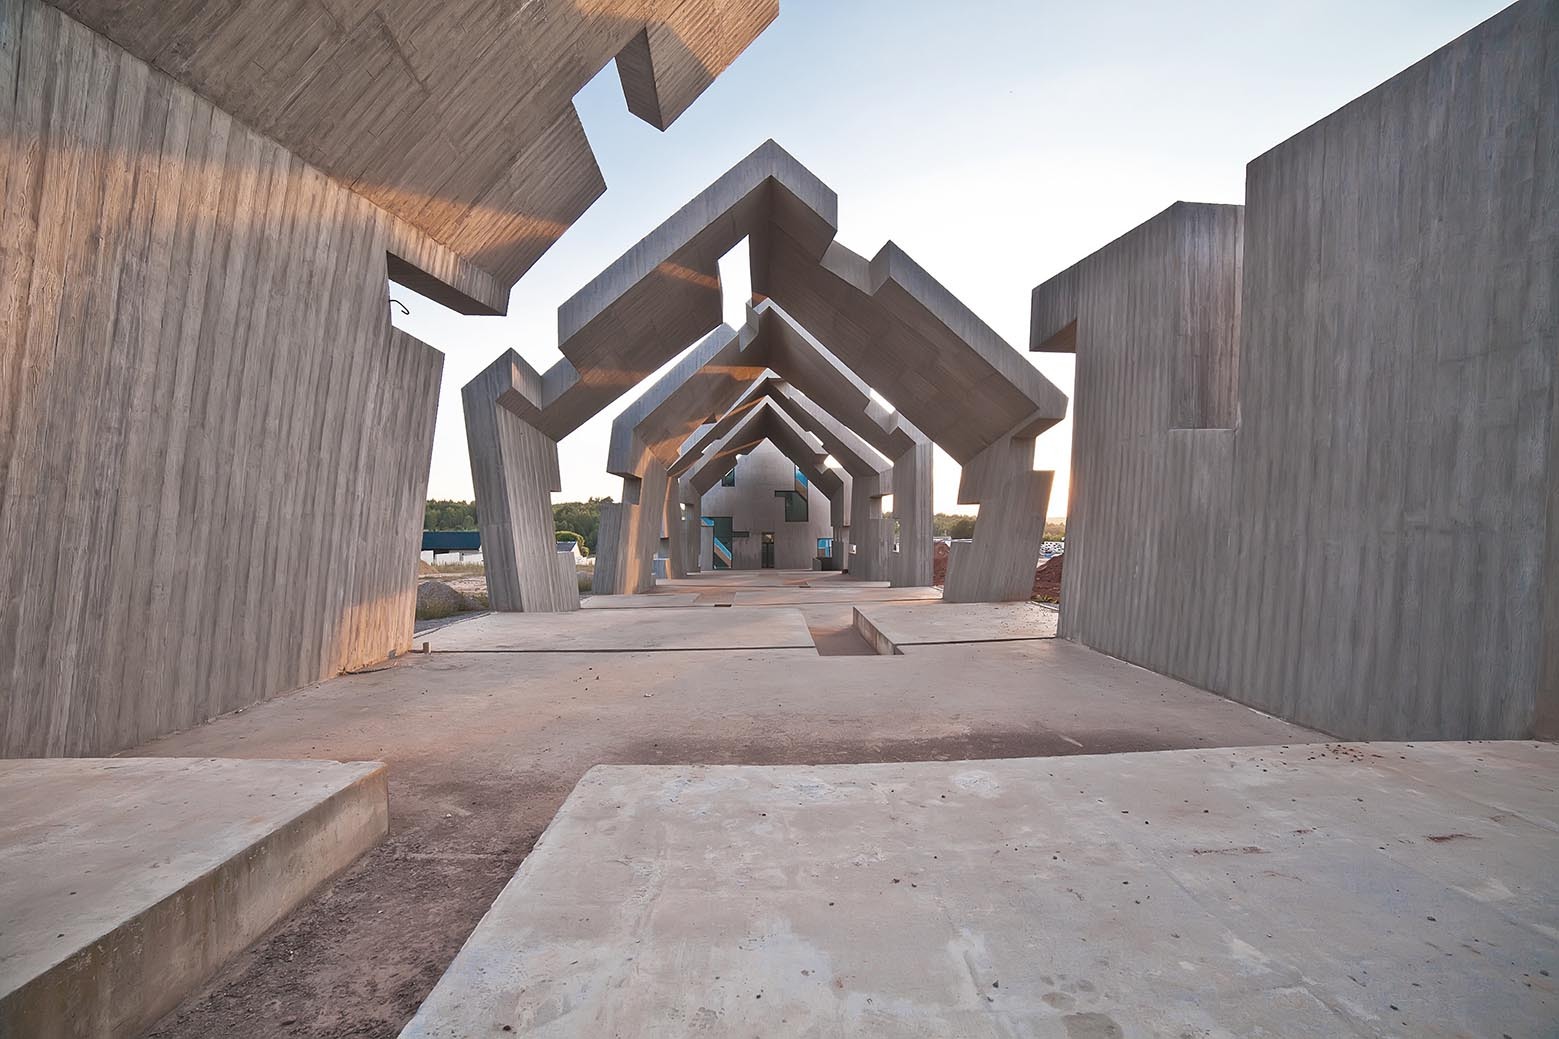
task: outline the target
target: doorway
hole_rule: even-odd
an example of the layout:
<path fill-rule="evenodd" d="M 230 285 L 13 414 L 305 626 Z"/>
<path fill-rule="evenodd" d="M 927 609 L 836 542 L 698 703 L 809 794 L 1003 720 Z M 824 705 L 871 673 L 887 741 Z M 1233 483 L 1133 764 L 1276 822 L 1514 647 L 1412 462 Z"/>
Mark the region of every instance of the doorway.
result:
<path fill-rule="evenodd" d="M 775 533 L 766 531 L 761 534 L 761 568 L 770 569 L 775 567 Z"/>

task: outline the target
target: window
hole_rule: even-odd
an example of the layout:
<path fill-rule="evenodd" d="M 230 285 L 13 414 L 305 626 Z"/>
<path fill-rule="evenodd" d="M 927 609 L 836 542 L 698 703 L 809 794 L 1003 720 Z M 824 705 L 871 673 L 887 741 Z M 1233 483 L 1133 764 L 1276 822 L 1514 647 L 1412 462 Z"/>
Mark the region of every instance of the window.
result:
<path fill-rule="evenodd" d="M 809 482 L 799 467 L 795 467 L 793 479 L 793 491 L 775 491 L 775 495 L 785 499 L 785 522 L 806 522 L 808 518 L 808 498 Z"/>
<path fill-rule="evenodd" d="M 784 518 L 786 522 L 808 522 L 808 503 L 806 495 L 793 491 L 775 491 L 775 495 L 784 499 Z"/>
<path fill-rule="evenodd" d="M 731 470 L 726 473 L 722 478 L 721 485 L 727 487 L 735 486 L 735 467 L 733 466 Z"/>

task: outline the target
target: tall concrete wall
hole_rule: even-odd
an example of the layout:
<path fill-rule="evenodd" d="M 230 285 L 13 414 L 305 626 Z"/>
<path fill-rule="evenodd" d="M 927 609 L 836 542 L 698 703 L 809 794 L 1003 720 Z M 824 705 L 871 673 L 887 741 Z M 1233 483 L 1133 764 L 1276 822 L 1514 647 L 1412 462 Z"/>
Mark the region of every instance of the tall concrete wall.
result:
<path fill-rule="evenodd" d="M 817 550 L 817 539 L 833 536 L 828 498 L 814 485 L 809 488 L 807 522 L 786 522 L 783 501 L 774 492 L 793 488 L 795 464 L 773 444 L 765 441 L 740 458 L 736 466 L 736 485 L 729 487 L 717 484 L 702 496 L 701 516 L 732 516 L 734 530 L 747 530 L 750 536 L 732 541 L 733 569 L 760 569 L 762 531 L 775 533 L 775 567 L 779 569 L 811 569 Z"/>
<path fill-rule="evenodd" d="M 7 755 L 105 754 L 387 655 L 410 644 L 416 559 L 442 356 L 389 326 L 385 257 L 392 252 L 488 305 L 503 302 L 487 277 L 166 76 L 38 0 L 0 3 L 0 198 L 0 602 L 0 753 Z"/>
<path fill-rule="evenodd" d="M 1555 652 L 1559 619 L 1543 595 L 1559 583 L 1559 559 L 1544 552 L 1546 531 L 1559 517 L 1559 457 L 1553 452 L 1554 388 L 1559 362 L 1559 1 L 1525 0 L 1248 166 L 1240 410 L 1233 490 L 1235 558 L 1302 561 L 1303 566 L 1235 567 L 1230 641 L 1265 649 L 1235 660 L 1231 683 L 1252 704 L 1339 732 L 1389 736 L 1494 737 L 1530 734 L 1545 654 Z"/>
<path fill-rule="evenodd" d="M 1179 205 L 1035 290 L 1034 348 L 1077 351 L 1076 425 L 1061 634 L 1280 715 L 1349 738 L 1502 738 L 1554 733 L 1559 667 L 1559 157 L 1559 0 L 1525 0 L 1249 165 L 1246 208 Z"/>
<path fill-rule="evenodd" d="M 1184 373 L 1187 368 L 1229 366 L 1237 336 L 1237 275 L 1244 217 L 1239 207 L 1179 203 L 1040 288 L 1035 297 L 1034 328 L 1065 328 L 1076 335 L 1072 493 L 1068 516 L 1060 634 L 1141 665 L 1220 691 L 1228 690 L 1225 631 L 1229 590 L 1229 500 L 1234 437 L 1231 429 L 1185 427 L 1188 414 L 1180 389 L 1216 380 Z M 1296 568 L 1302 561 L 1290 557 L 1274 563 Z"/>

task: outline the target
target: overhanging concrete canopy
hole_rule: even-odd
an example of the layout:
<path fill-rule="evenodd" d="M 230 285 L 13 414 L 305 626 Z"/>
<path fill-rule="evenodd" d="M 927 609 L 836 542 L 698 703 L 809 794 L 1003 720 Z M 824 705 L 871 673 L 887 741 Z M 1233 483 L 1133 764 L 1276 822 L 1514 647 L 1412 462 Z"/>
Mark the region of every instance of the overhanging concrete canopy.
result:
<path fill-rule="evenodd" d="M 485 0 L 297 0 L 283 5 L 266 0 L 51 0 L 52 4 L 198 92 L 397 217 L 408 221 L 492 277 L 499 291 L 470 293 L 483 302 L 470 312 L 503 312 L 510 287 L 606 189 L 572 99 L 597 72 L 615 58 L 630 111 L 663 130 L 776 18 L 779 0 L 614 0 L 610 3 L 492 3 Z"/>

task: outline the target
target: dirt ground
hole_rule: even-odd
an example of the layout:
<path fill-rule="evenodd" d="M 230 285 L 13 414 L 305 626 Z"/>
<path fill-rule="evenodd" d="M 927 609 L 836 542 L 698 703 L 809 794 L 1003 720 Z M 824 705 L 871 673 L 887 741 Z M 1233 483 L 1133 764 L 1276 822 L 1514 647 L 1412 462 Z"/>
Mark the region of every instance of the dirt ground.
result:
<path fill-rule="evenodd" d="M 237 958 L 148 1033 L 165 1039 L 225 1036 L 389 1037 L 408 1020 L 583 773 L 601 763 L 831 763 L 1056 755 L 1176 747 L 1303 742 L 1320 736 L 1056 639 L 944 648 L 903 656 L 857 655 L 864 643 L 847 629 L 848 604 L 828 603 L 803 608 L 817 640 L 838 642 L 838 657 L 801 650 L 613 653 L 439 653 L 413 656 L 386 670 L 338 678 L 136 749 L 133 754 L 386 761 L 390 768 L 390 836 Z"/>

